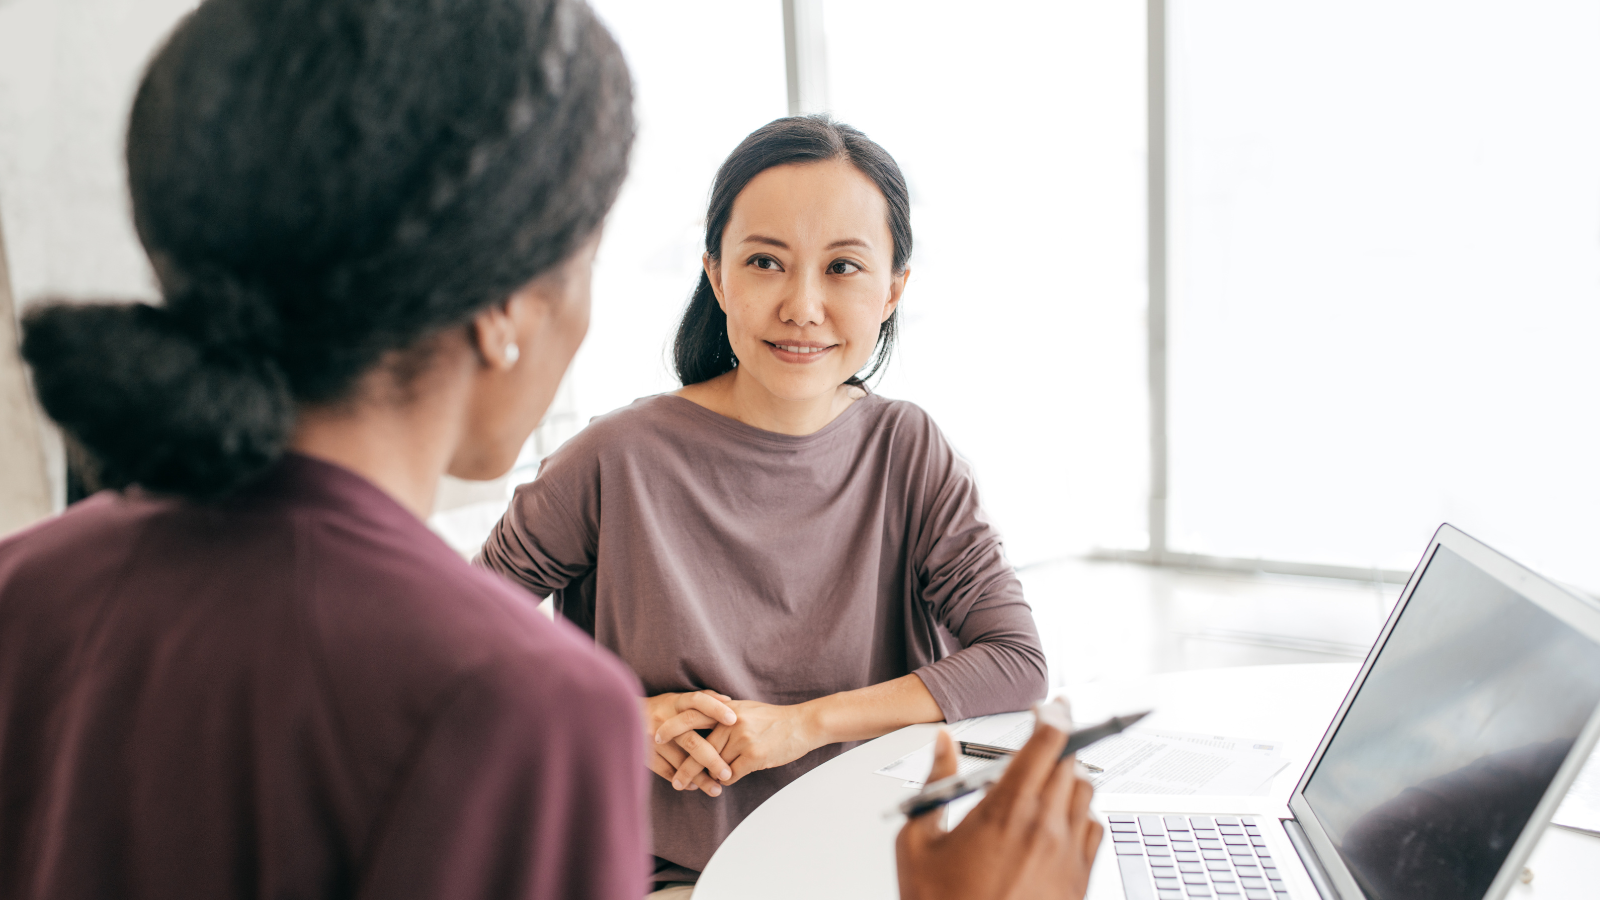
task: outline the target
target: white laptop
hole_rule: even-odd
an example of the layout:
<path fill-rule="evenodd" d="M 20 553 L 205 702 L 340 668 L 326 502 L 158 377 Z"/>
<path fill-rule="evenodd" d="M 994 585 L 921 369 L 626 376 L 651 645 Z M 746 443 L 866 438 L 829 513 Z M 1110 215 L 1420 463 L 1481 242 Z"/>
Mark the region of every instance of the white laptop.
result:
<path fill-rule="evenodd" d="M 1600 606 L 1533 573 L 1447 524 L 1436 533 L 1285 807 L 1205 806 L 1204 798 L 1185 799 L 1179 812 L 1102 810 L 1107 830 L 1096 867 L 1116 870 L 1125 900 L 1352 900 L 1497 900 L 1505 896 L 1600 734 Z M 1115 896 L 1113 873 L 1098 871 L 1092 897 Z"/>

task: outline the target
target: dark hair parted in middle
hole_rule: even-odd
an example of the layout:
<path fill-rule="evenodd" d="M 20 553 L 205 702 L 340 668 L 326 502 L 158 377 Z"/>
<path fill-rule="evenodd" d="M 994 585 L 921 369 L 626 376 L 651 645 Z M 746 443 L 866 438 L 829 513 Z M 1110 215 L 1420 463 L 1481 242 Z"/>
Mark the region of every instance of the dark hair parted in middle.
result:
<path fill-rule="evenodd" d="M 721 260 L 721 241 L 736 198 L 756 175 L 778 166 L 840 159 L 847 160 L 876 184 L 886 200 L 889 228 L 893 242 L 892 270 L 897 274 L 904 271 L 913 250 L 909 198 L 905 180 L 896 162 L 883 148 L 852 127 L 822 115 L 780 118 L 749 134 L 727 158 L 716 175 L 706 217 L 705 250 L 715 260 Z M 727 335 L 727 321 L 704 271 L 685 310 L 674 343 L 674 362 L 678 377 L 684 386 L 703 382 L 734 369 L 738 363 Z M 874 353 L 865 369 L 847 381 L 859 386 L 879 371 L 892 353 L 897 333 L 898 310 L 882 323 Z"/>
<path fill-rule="evenodd" d="M 135 226 L 160 280 L 165 304 L 39 304 L 25 316 L 23 349 L 44 409 L 94 461 L 98 482 L 201 498 L 224 497 L 267 469 L 284 452 L 300 405 L 344 402 L 362 375 L 399 350 L 396 371 L 417 366 L 432 337 L 458 326 L 570 256 L 600 224 L 621 187 L 633 133 L 631 82 L 619 47 L 581 0 L 460 0 L 438 5 L 404 0 L 206 0 L 181 23 L 150 64 L 134 100 L 125 146 Z"/>

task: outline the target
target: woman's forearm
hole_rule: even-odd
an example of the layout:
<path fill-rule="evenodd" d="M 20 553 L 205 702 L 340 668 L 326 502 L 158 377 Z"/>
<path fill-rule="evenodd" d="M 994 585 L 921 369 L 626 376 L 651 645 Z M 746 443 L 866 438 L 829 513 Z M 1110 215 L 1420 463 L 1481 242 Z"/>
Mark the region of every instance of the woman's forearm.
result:
<path fill-rule="evenodd" d="M 942 721 L 944 713 L 921 679 L 914 673 L 896 679 L 856 690 L 838 693 L 802 704 L 817 745 L 871 739 L 910 724 Z"/>

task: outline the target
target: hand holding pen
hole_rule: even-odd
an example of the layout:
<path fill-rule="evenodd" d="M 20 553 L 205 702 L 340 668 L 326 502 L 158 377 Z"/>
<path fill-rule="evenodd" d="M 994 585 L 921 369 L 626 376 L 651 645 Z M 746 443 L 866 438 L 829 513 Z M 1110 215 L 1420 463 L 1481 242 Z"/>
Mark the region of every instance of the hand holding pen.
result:
<path fill-rule="evenodd" d="M 953 775 L 928 782 L 922 791 L 900 805 L 900 811 L 908 816 L 917 816 L 987 787 L 1001 778 L 1014 757 L 1006 756 L 977 771 L 964 775 Z M 1063 760 L 1096 742 L 1119 733 L 1149 715 L 1147 711 L 1120 717 L 1114 717 L 1096 725 L 1084 727 L 1074 732 L 1060 754 Z M 1036 708 L 1036 728 L 1043 724 L 1065 731 L 1071 725 L 1065 702 L 1059 699 Z"/>
<path fill-rule="evenodd" d="M 939 824 L 940 816 L 930 813 L 909 818 L 895 845 L 902 900 L 928 900 L 996 896 L 1024 898 L 1081 898 L 1086 890 L 1090 868 L 1102 837 L 1102 826 L 1088 813 L 1093 787 L 1077 775 L 1072 760 L 1061 755 L 1068 742 L 1065 714 L 1057 716 L 1041 715 L 1029 742 L 1012 757 L 1002 776 L 956 828 L 946 833 Z M 930 784 L 957 773 L 958 759 L 953 740 L 943 731 L 937 736 Z"/>

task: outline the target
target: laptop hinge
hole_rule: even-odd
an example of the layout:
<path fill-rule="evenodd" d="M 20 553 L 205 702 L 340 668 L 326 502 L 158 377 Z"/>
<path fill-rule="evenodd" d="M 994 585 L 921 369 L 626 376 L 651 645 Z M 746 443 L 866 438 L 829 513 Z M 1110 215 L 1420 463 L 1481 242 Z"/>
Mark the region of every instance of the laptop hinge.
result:
<path fill-rule="evenodd" d="M 1341 894 L 1336 890 L 1310 844 L 1302 828 L 1294 818 L 1280 820 L 1286 833 L 1314 886 L 1323 900 L 1342 900 Z"/>

